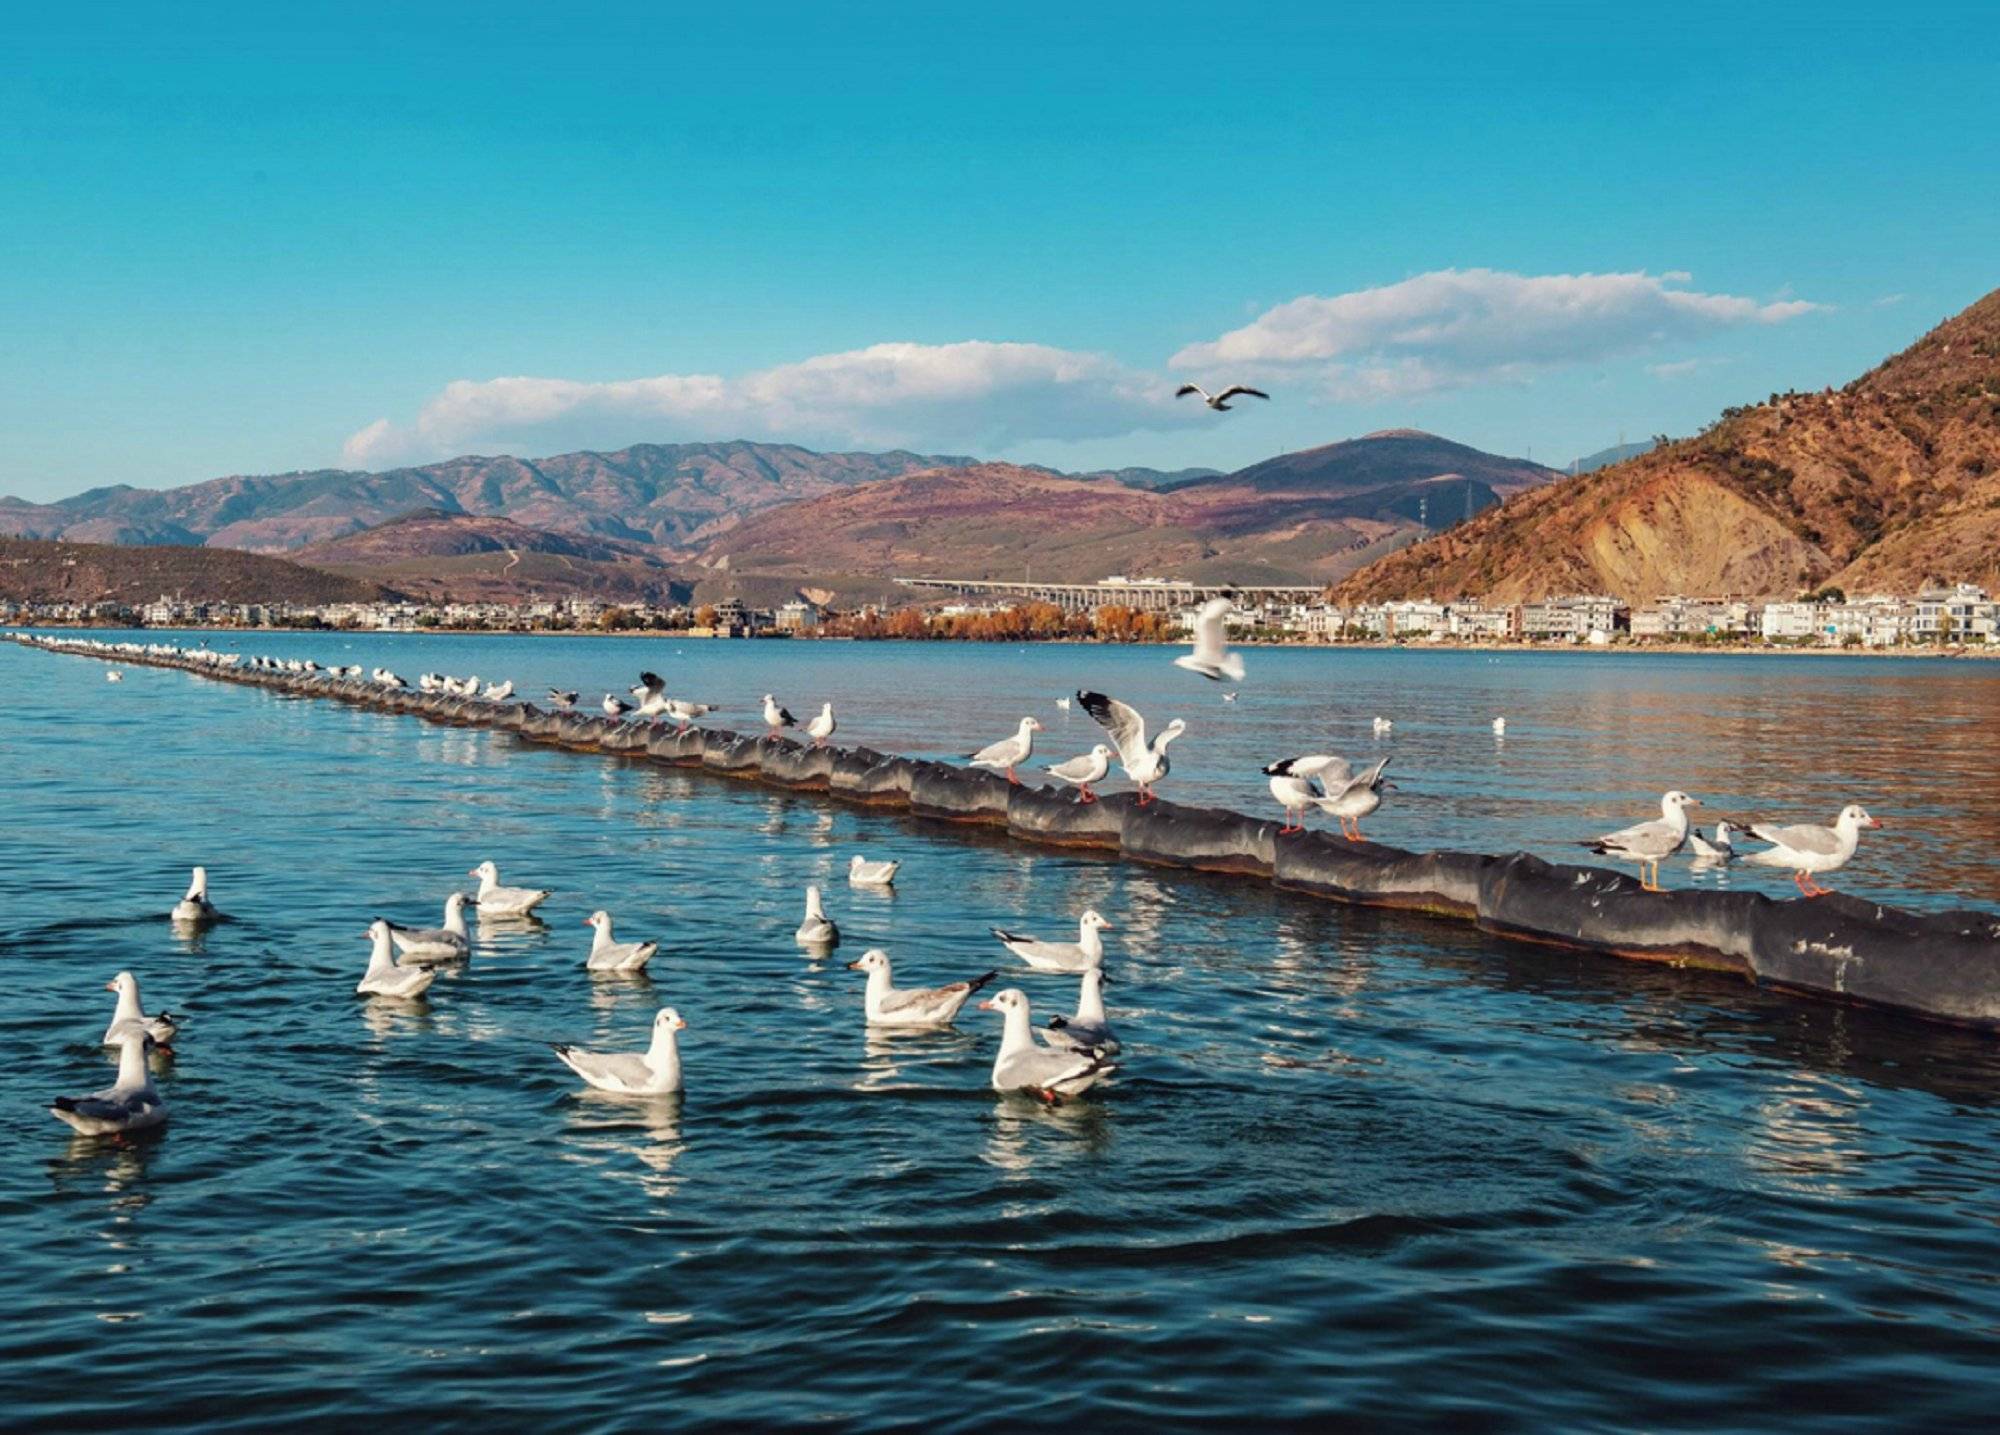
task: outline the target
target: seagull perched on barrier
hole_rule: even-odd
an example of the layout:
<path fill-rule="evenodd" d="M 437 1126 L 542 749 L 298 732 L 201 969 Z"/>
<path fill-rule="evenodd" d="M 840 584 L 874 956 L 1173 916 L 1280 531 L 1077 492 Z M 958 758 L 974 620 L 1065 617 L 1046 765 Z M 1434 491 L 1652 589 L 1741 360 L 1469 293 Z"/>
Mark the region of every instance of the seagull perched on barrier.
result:
<path fill-rule="evenodd" d="M 695 722 L 715 710 L 714 705 L 680 699 L 668 698 L 666 705 L 666 714 L 679 723 L 679 732 L 685 734 Z"/>
<path fill-rule="evenodd" d="M 1845 806 L 1831 828 L 1810 824 L 1777 827 L 1753 822 L 1747 829 L 1751 836 L 1772 844 L 1769 849 L 1749 855 L 1743 860 L 1752 864 L 1791 869 L 1800 892 L 1807 897 L 1823 896 L 1832 890 L 1817 884 L 1816 874 L 1837 870 L 1848 862 L 1857 850 L 1860 829 L 1881 828 L 1882 824 L 1859 805 Z"/>
<path fill-rule="evenodd" d="M 1099 743 L 1086 753 L 1063 762 L 1047 766 L 1045 770 L 1060 781 L 1078 789 L 1078 804 L 1089 804 L 1098 801 L 1092 785 L 1103 780 L 1109 773 L 1112 750 L 1107 744 Z"/>
<path fill-rule="evenodd" d="M 1138 806 L 1145 806 L 1154 801 L 1153 785 L 1165 777 L 1171 768 L 1165 748 L 1185 731 L 1186 724 L 1177 717 L 1148 743 L 1144 718 L 1129 705 L 1097 692 L 1079 691 L 1077 701 L 1111 737 L 1124 772 L 1139 790 Z"/>
<path fill-rule="evenodd" d="M 1013 736 L 992 744 L 970 755 L 967 760 L 973 766 L 1004 773 L 1010 783 L 1019 784 L 1014 769 L 1032 754 L 1033 734 L 1044 730 L 1038 720 L 1030 716 L 1021 719 Z"/>
<path fill-rule="evenodd" d="M 1332 770 L 1321 773 L 1321 781 L 1327 792 L 1326 796 L 1313 799 L 1314 805 L 1338 819 L 1344 836 L 1351 842 L 1364 841 L 1358 822 L 1380 808 L 1383 789 L 1394 789 L 1394 784 L 1383 781 L 1383 772 L 1391 758 L 1386 756 L 1358 774 L 1336 776 Z"/>
<path fill-rule="evenodd" d="M 783 729 L 797 726 L 796 720 L 790 712 L 777 702 L 772 694 L 767 693 L 763 697 L 763 719 L 769 729 L 767 736 L 768 740 L 777 740 Z"/>
<path fill-rule="evenodd" d="M 1640 866 L 1641 884 L 1645 890 L 1657 892 L 1663 890 L 1658 883 L 1658 867 L 1660 862 L 1678 852 L 1686 841 L 1689 825 L 1688 808 L 1701 806 L 1699 801 L 1680 791 L 1668 791 L 1661 799 L 1661 818 L 1622 829 L 1581 845 L 1596 853 L 1635 862 Z"/>
<path fill-rule="evenodd" d="M 1243 385 L 1231 385 L 1212 396 L 1200 386 L 1193 383 L 1185 383 L 1176 391 L 1175 398 L 1184 397 L 1191 394 L 1199 395 L 1207 406 L 1219 412 L 1230 412 L 1231 406 L 1227 400 L 1240 396 L 1255 397 L 1268 400 L 1270 396 L 1265 392 Z"/>
<path fill-rule="evenodd" d="M 1304 821 L 1306 810 L 1336 787 L 1344 788 L 1351 777 L 1351 767 L 1345 759 L 1333 755 L 1312 754 L 1278 761 L 1263 768 L 1262 772 L 1270 778 L 1269 787 L 1273 797 L 1285 809 L 1286 823 L 1280 830 L 1280 836 L 1305 831 Z M 1325 785 L 1315 787 L 1316 779 Z"/>
<path fill-rule="evenodd" d="M 601 704 L 602 711 L 606 716 L 616 719 L 621 718 L 632 710 L 632 705 L 607 692 L 603 697 Z"/>
<path fill-rule="evenodd" d="M 825 701 L 822 706 L 820 713 L 810 720 L 805 730 L 814 747 L 823 747 L 836 730 L 837 725 L 831 701 Z"/>
<path fill-rule="evenodd" d="M 1245 670 L 1241 657 L 1227 648 L 1226 617 L 1234 605 L 1228 596 L 1219 596 L 1204 603 L 1194 620 L 1192 652 L 1173 659 L 1175 665 L 1214 681 L 1227 677 L 1233 681 L 1242 682 Z"/>
<path fill-rule="evenodd" d="M 578 691 L 565 691 L 552 688 L 548 690 L 548 699 L 552 706 L 563 711 L 573 710 L 580 696 Z"/>
<path fill-rule="evenodd" d="M 658 674 L 648 671 L 640 674 L 640 682 L 629 690 L 630 695 L 641 700 L 634 712 L 635 718 L 650 719 L 668 712 L 670 702 L 664 690 L 664 681 Z"/>

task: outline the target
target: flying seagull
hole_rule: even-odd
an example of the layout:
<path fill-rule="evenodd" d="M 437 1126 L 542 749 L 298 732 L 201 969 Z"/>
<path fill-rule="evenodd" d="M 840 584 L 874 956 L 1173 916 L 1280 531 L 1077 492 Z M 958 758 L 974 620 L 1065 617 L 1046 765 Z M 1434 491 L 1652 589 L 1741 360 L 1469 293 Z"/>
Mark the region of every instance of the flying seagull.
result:
<path fill-rule="evenodd" d="M 1213 396 L 1196 384 L 1188 383 L 1181 386 L 1176 392 L 1176 399 L 1191 394 L 1199 395 L 1211 409 L 1221 412 L 1230 411 L 1229 399 L 1239 396 L 1248 396 L 1269 400 L 1269 394 L 1243 385 L 1232 385 Z"/>

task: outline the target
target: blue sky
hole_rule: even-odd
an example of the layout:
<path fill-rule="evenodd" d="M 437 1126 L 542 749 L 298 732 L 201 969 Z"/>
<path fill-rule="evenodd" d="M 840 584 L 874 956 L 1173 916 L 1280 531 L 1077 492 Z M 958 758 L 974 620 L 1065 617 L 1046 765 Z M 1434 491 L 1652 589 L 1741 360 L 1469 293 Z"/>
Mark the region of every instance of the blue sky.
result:
<path fill-rule="evenodd" d="M 0 492 L 45 500 L 100 483 L 172 484 L 232 473 L 728 436 L 1001 455 L 1059 464 L 1238 465 L 1278 451 L 1403 424 L 1558 463 L 1627 436 L 1697 429 L 1727 403 L 1848 378 L 2000 282 L 2000 22 L 1991 6 L 1374 7 L 746 5 L 738 15 L 677 6 L 347 5 L 9 8 L 0 104 Z M 1180 379 L 1262 381 L 1274 402 L 1217 416 L 1165 398 Z"/>

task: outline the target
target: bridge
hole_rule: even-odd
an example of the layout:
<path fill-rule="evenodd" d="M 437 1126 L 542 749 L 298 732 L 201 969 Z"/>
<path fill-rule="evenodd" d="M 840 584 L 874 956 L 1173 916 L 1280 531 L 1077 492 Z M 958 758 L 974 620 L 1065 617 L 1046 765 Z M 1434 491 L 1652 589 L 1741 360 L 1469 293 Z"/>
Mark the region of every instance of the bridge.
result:
<path fill-rule="evenodd" d="M 1035 601 L 1053 604 L 1069 612 L 1088 613 L 1108 605 L 1152 612 L 1177 612 L 1217 596 L 1231 595 L 1242 608 L 1317 603 L 1327 585 L 1235 585 L 1166 580 L 1116 580 L 1093 583 L 979 580 L 921 577 L 895 579 L 898 585 L 913 590 L 1016 603 Z"/>

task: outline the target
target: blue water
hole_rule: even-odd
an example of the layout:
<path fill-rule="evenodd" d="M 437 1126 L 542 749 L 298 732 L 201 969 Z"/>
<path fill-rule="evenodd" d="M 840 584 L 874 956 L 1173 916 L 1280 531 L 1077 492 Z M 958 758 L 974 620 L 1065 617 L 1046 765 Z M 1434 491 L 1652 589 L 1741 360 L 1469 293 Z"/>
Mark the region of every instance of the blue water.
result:
<path fill-rule="evenodd" d="M 1990 1426 L 2000 1348 L 2000 1041 L 1761 993 L 1733 980 L 1506 944 L 1454 923 L 1344 909 L 1237 882 L 1038 850 L 751 786 L 137 668 L 110 686 L 99 663 L 0 646 L 0 991 L 0 1235 L 12 1297 L 0 1333 L 0 1422 L 10 1427 L 507 1428 L 988 1427 L 1003 1419 L 1137 1429 L 1158 1425 L 1851 1430 Z M 1051 759 L 1087 748 L 1095 729 L 1051 700 L 1085 682 L 1189 723 L 1166 794 L 1261 810 L 1261 761 L 1308 748 L 1391 753 L 1403 788 L 1368 826 L 1385 842 L 1543 851 L 1645 813 L 1665 786 L 1686 787 L 1717 812 L 1821 820 L 1856 799 L 1886 820 L 1835 885 L 1912 906 L 1991 905 L 2000 889 L 2000 666 L 1924 662 L 1255 651 L 1237 704 L 1146 650 L 268 634 L 252 650 L 605 689 L 651 666 L 747 729 L 767 688 L 800 713 L 832 696 L 846 738 L 901 752 L 962 752 L 1038 712 Z M 1059 931 L 1089 904 L 1117 923 L 1107 995 L 1127 1049 L 1115 1083 L 1054 1112 L 988 1090 L 995 1018 L 969 1012 L 947 1033 L 871 1039 L 846 959 L 881 944 L 905 981 L 954 979 L 1005 964 L 988 925 Z M 485 856 L 510 880 L 557 887 L 541 929 L 476 929 L 474 959 L 413 1007 L 355 997 L 373 915 L 424 923 Z M 73 1142 L 45 1101 L 106 1083 L 104 980 L 123 967 L 191 1024 L 159 1072 L 173 1121 L 153 1140 Z M 639 1104 L 584 1095 L 546 1042 L 636 1048 L 660 1003 L 684 1013 L 685 1099 Z M 587 975 L 585 914 L 599 905 L 663 947 L 646 980 Z M 834 961 L 810 962 L 791 943 L 806 882 L 821 881 L 848 940 Z M 197 861 L 231 921 L 187 942 L 164 919 Z M 853 890 L 838 876 L 855 850 L 907 863 L 893 895 Z M 1008 971 L 1045 1013 L 1073 1002 L 1072 980 Z M 1785 879 L 1736 869 L 1720 879 L 1775 890 Z"/>

